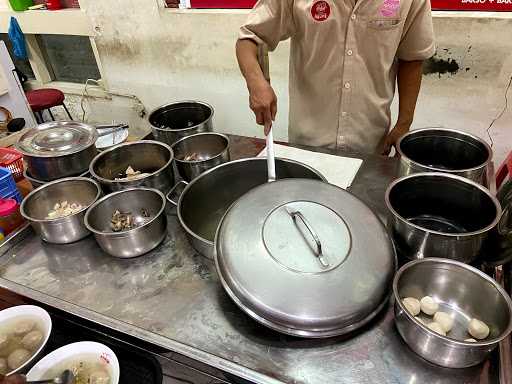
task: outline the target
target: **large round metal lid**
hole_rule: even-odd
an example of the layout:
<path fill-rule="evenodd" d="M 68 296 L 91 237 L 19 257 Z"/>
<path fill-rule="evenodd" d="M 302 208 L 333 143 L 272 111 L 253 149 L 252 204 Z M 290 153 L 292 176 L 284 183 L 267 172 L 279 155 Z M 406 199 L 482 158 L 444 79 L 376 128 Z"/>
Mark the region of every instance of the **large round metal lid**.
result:
<path fill-rule="evenodd" d="M 392 243 L 382 222 L 364 203 L 349 193 L 335 186 L 320 181 L 301 179 L 290 179 L 262 185 L 242 196 L 227 212 L 218 229 L 216 240 L 216 264 L 224 288 L 236 303 L 247 313 L 258 321 L 280 332 L 302 337 L 328 337 L 343 334 L 360 327 L 372 318 L 384 304 L 390 290 L 396 265 L 396 257 Z"/>
<path fill-rule="evenodd" d="M 94 144 L 98 136 L 95 127 L 78 122 L 51 122 L 40 125 L 24 134 L 18 141 L 17 148 L 25 155 L 31 156 L 52 157 L 75 153 L 87 148 Z"/>

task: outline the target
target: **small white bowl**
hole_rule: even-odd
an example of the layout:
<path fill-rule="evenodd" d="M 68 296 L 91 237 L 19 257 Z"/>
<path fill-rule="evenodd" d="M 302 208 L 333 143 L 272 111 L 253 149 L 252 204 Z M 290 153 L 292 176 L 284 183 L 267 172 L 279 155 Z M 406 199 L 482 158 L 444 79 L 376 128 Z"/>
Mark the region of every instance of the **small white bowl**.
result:
<path fill-rule="evenodd" d="M 5 309 L 0 312 L 0 326 L 17 318 L 34 318 L 39 324 L 44 335 L 43 343 L 41 345 L 35 352 L 28 361 L 23 364 L 22 366 L 15 370 L 8 372 L 9 375 L 19 372 L 25 372 L 27 367 L 39 357 L 47 343 L 52 329 L 52 321 L 47 311 L 39 307 L 30 305 L 22 305 Z"/>
<path fill-rule="evenodd" d="M 128 128 L 124 129 L 118 130 L 110 134 L 104 136 L 100 136 L 97 140 L 95 144 L 97 149 L 101 151 L 110 148 L 114 146 L 125 142 L 129 136 L 129 132 Z"/>
<path fill-rule="evenodd" d="M 110 374 L 111 380 L 110 384 L 118 384 L 119 381 L 120 371 L 118 360 L 114 352 L 109 348 L 102 344 L 94 342 L 77 342 L 62 347 L 54 351 L 46 356 L 41 360 L 28 372 L 27 377 L 28 381 L 51 379 L 43 376 L 50 370 L 64 362 L 69 361 L 77 361 L 87 356 L 89 362 L 89 356 L 93 359 L 97 359 L 97 362 L 101 364 Z"/>

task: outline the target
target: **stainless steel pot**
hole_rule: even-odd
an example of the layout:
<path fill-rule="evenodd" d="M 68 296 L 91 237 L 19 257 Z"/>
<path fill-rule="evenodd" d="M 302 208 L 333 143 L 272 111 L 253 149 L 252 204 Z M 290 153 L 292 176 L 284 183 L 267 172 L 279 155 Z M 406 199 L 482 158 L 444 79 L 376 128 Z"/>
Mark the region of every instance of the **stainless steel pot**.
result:
<path fill-rule="evenodd" d="M 152 250 L 162 242 L 166 235 L 167 219 L 165 214 L 166 198 L 159 190 L 144 188 L 133 188 L 107 195 L 90 207 L 85 216 L 85 225 L 94 235 L 97 242 L 106 253 L 119 258 L 130 258 L 142 255 Z M 110 226 L 113 213 L 117 210 L 124 213 L 132 213 L 136 223 L 141 223 L 135 228 L 119 232 L 113 232 Z"/>
<path fill-rule="evenodd" d="M 497 282 L 477 269 L 456 261 L 436 258 L 413 261 L 403 266 L 395 275 L 393 286 L 395 305 L 395 320 L 399 333 L 412 350 L 428 361 L 441 366 L 452 368 L 464 368 L 478 364 L 486 359 L 489 354 L 512 330 L 512 302 L 509 296 Z M 405 297 L 414 297 L 418 300 L 427 295 L 432 297 L 439 304 L 440 310 L 454 316 L 454 327 L 445 337 L 432 331 L 408 312 L 402 302 Z M 475 342 L 465 342 L 470 336 L 467 332 L 468 323 L 474 317 L 486 323 L 490 329 L 490 335 L 486 339 Z M 420 319 L 425 323 L 432 322 L 432 317 L 420 313 Z"/>
<path fill-rule="evenodd" d="M 48 183 L 47 181 L 44 181 L 33 178 L 28 172 L 27 169 L 24 169 L 23 176 L 26 180 L 28 180 L 34 189 L 39 188 L 39 187 Z M 89 171 L 87 169 L 87 171 L 78 176 L 79 177 L 89 177 L 90 175 Z"/>
<path fill-rule="evenodd" d="M 301 337 L 324 338 L 348 333 L 368 323 L 385 305 L 391 286 L 396 265 L 396 256 L 392 242 L 382 222 L 364 203 L 348 192 L 330 184 L 318 180 L 288 179 L 260 185 L 245 194 L 234 203 L 223 217 L 215 238 L 215 259 L 219 276 L 225 290 L 240 308 L 257 321 L 279 332 Z M 337 292 L 343 299 L 333 299 Z"/>
<path fill-rule="evenodd" d="M 204 132 L 209 132 L 213 130 L 213 126 L 212 121 L 214 113 L 213 107 L 203 102 L 195 101 L 182 101 L 169 104 L 159 107 L 150 113 L 149 120 L 155 140 L 160 141 L 169 145 L 172 145 L 181 138 L 194 134 Z"/>
<path fill-rule="evenodd" d="M 503 211 L 500 221 L 491 234 L 489 241 L 490 246 L 489 257 L 486 257 L 486 263 L 494 265 L 504 265 L 510 263 L 512 260 L 512 180 L 508 180 L 505 184 L 502 185 L 498 192 L 497 197 L 501 204 Z"/>
<path fill-rule="evenodd" d="M 403 176 L 423 172 L 440 172 L 458 175 L 469 179 L 483 185 L 487 185 L 486 174 L 487 167 L 492 160 L 492 150 L 486 142 L 478 137 L 461 131 L 439 128 L 426 128 L 408 132 L 398 142 L 396 149 L 400 156 L 400 162 L 399 175 Z"/>
<path fill-rule="evenodd" d="M 181 176 L 185 181 L 190 181 L 209 169 L 213 168 L 230 160 L 229 145 L 229 140 L 227 136 L 216 133 L 200 133 L 182 138 L 172 146 L 174 152 L 176 165 Z M 195 157 L 190 160 L 186 160 L 190 156 Z"/>
<path fill-rule="evenodd" d="M 83 123 L 71 121 L 61 121 L 42 124 L 22 135 L 15 147 L 23 154 L 30 175 L 39 180 L 50 181 L 81 174 L 87 170 L 91 161 L 97 153 L 95 145 L 98 135 L 95 127 Z"/>
<path fill-rule="evenodd" d="M 438 173 L 424 173 L 404 177 L 394 181 L 387 189 L 385 199 L 389 212 L 388 221 L 398 253 L 410 259 L 418 259 L 428 257 L 444 257 L 470 263 L 481 254 L 490 231 L 498 224 L 502 211 L 499 202 L 486 188 L 468 179 L 454 175 Z"/>
<path fill-rule="evenodd" d="M 194 248 L 201 254 L 210 259 L 214 259 L 214 237 L 221 219 L 230 206 L 239 198 L 247 192 L 256 187 L 267 182 L 267 163 L 265 158 L 252 158 L 234 161 L 220 165 L 202 174 L 187 185 L 176 202 L 174 191 L 180 186 L 188 183 L 180 182 L 168 196 L 168 201 L 177 206 L 177 211 L 179 220 Z M 278 179 L 293 178 L 305 178 L 325 181 L 322 175 L 309 166 L 291 160 L 281 159 L 276 159 L 276 171 Z"/>
<path fill-rule="evenodd" d="M 97 182 L 90 179 L 78 177 L 79 178 L 67 178 L 48 183 L 33 191 L 26 197 L 22 203 L 20 210 L 21 214 L 32 226 L 42 239 L 50 243 L 63 244 L 72 243 L 82 239 L 90 234 L 84 223 L 84 218 L 86 211 L 101 195 L 101 189 Z M 52 219 L 47 219 L 48 213 L 54 209 L 55 204 L 64 202 L 81 204 L 83 208 L 75 214 L 60 218 Z"/>
<path fill-rule="evenodd" d="M 106 192 L 111 192 L 118 191 L 135 187 L 142 187 L 154 188 L 166 193 L 171 189 L 174 183 L 174 173 L 172 165 L 174 158 L 173 151 L 168 145 L 155 141 L 139 141 L 122 144 L 108 150 L 102 152 L 95 157 L 91 163 L 89 169 L 92 177 L 98 181 Z M 115 180 L 116 178 L 123 177 L 128 167 L 132 167 L 136 171 L 150 174 L 146 176 L 129 180 Z"/>

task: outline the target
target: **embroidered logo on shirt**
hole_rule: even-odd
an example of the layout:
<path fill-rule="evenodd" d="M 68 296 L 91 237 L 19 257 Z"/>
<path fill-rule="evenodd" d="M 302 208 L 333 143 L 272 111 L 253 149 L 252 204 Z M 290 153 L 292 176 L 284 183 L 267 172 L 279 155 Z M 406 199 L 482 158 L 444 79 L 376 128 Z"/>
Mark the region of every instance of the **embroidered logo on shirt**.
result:
<path fill-rule="evenodd" d="M 330 4 L 326 1 L 318 1 L 313 4 L 313 5 L 311 9 L 311 14 L 314 20 L 317 21 L 321 22 L 325 21 L 329 18 L 331 11 Z"/>
<path fill-rule="evenodd" d="M 400 0 L 383 0 L 383 2 L 380 8 L 379 12 L 381 16 L 388 17 L 393 17 L 397 16 L 398 13 L 400 8 Z"/>

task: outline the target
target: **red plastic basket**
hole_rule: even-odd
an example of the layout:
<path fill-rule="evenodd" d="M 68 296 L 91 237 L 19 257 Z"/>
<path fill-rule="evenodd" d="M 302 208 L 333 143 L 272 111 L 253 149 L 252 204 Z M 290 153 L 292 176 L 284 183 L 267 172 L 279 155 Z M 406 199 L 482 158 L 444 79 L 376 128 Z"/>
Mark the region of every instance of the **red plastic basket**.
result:
<path fill-rule="evenodd" d="M 13 149 L 7 148 L 0 148 L 0 167 L 3 167 L 9 169 L 14 177 L 15 181 L 19 181 L 23 179 L 23 174 L 24 168 L 22 154 L 17 151 Z"/>

